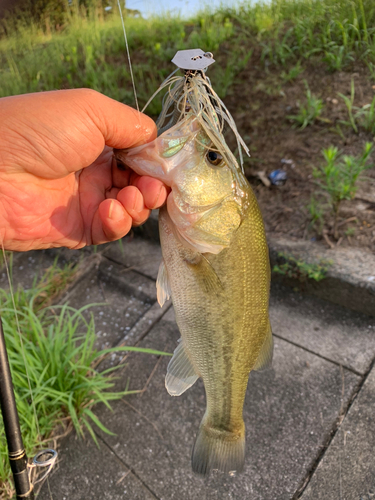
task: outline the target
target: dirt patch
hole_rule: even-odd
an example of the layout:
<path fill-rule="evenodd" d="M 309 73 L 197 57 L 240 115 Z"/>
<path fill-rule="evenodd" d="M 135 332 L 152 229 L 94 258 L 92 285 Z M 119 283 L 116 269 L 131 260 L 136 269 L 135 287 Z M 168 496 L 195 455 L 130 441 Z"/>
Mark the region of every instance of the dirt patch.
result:
<path fill-rule="evenodd" d="M 375 168 L 366 171 L 367 180 L 359 183 L 359 187 L 355 200 L 342 202 L 339 214 L 339 238 L 337 242 L 332 236 L 333 217 L 328 212 L 325 217 L 325 238 L 311 227 L 308 206 L 312 193 L 317 193 L 318 188 L 312 175 L 313 168 L 324 163 L 322 150 L 332 145 L 337 146 L 344 154 L 360 155 L 366 142 L 374 142 L 373 135 L 360 129 L 357 135 L 351 127 L 340 124 L 340 120 L 348 120 L 347 108 L 338 93 L 350 96 L 351 80 L 355 85 L 355 107 L 371 103 L 375 93 L 375 82 L 371 82 L 366 66 L 354 66 L 347 71 L 330 73 L 322 61 L 301 62 L 304 70 L 295 80 L 286 83 L 281 72 L 287 72 L 295 63 L 286 68 L 266 67 L 260 58 L 260 54 L 254 54 L 246 69 L 240 73 L 225 99 L 226 104 L 235 118 L 239 131 L 249 146 L 252 156 L 245 161 L 245 172 L 255 191 L 261 207 L 267 231 L 278 235 L 301 239 L 322 239 L 327 245 L 327 238 L 335 245 L 359 246 L 375 252 Z M 298 102 L 306 103 L 305 79 L 312 93 L 323 100 L 324 108 L 321 118 L 303 130 L 295 129 L 287 116 L 298 113 Z M 284 186 L 267 188 L 257 177 L 257 172 L 263 170 L 268 174 L 277 169 L 286 170 L 288 179 Z M 370 160 L 375 164 L 375 152 Z"/>

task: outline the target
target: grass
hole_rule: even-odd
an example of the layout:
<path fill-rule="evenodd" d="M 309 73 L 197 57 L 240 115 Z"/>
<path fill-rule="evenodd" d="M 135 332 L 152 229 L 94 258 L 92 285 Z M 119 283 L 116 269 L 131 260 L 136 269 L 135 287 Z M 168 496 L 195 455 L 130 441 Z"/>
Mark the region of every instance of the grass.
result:
<path fill-rule="evenodd" d="M 375 95 L 370 104 L 366 104 L 360 108 L 356 108 L 356 113 L 355 117 L 358 122 L 365 130 L 375 134 Z"/>
<path fill-rule="evenodd" d="M 338 95 L 343 99 L 346 106 L 348 112 L 348 116 L 349 120 L 347 121 L 340 121 L 345 125 L 350 125 L 353 129 L 355 133 L 358 133 L 358 128 L 356 122 L 356 117 L 355 117 L 353 112 L 355 108 L 354 106 L 355 90 L 354 80 L 352 78 L 351 83 L 351 88 L 350 97 L 344 95 L 340 93 Z"/>
<path fill-rule="evenodd" d="M 296 65 L 292 66 L 288 71 L 284 71 L 284 70 L 281 72 L 281 76 L 284 82 L 289 82 L 295 80 L 300 74 L 304 72 L 304 68 L 302 66 L 300 61 L 298 61 Z"/>
<path fill-rule="evenodd" d="M 310 227 L 313 227 L 319 235 L 322 233 L 324 222 L 324 208 L 319 200 L 316 199 L 314 195 L 312 195 L 309 203 L 306 207 L 308 211 L 310 220 Z"/>
<path fill-rule="evenodd" d="M 286 117 L 293 122 L 302 130 L 308 126 L 314 123 L 317 118 L 319 118 L 323 110 L 323 101 L 312 94 L 309 88 L 307 81 L 305 81 L 306 93 L 306 105 L 299 104 L 299 111 L 297 115 L 290 115 Z"/>
<path fill-rule="evenodd" d="M 0 41 L 0 59 L 2 63 L 0 74 L 0 96 L 4 96 L 60 88 L 88 87 L 96 89 L 117 100 L 134 105 L 134 100 L 125 53 L 125 46 L 122 28 L 119 17 L 115 14 L 105 20 L 100 17 L 91 17 L 73 16 L 63 32 L 47 33 L 39 27 L 32 26 L 7 37 Z M 212 16 L 208 20 L 203 16 L 192 25 L 175 18 L 154 19 L 150 20 L 130 18 L 126 19 L 130 53 L 132 54 L 134 74 L 139 100 L 142 106 L 172 69 L 170 62 L 176 51 L 196 46 L 200 46 L 216 54 L 220 44 L 231 37 L 234 31 L 233 23 L 227 18 L 220 16 Z M 217 76 L 220 83 L 219 87 L 227 88 L 232 83 L 234 73 L 239 71 L 250 57 L 252 53 L 245 53 L 238 47 L 238 58 L 223 71 L 219 68 Z M 152 104 L 148 112 L 153 115 L 161 110 L 161 101 L 156 99 Z"/>
<path fill-rule="evenodd" d="M 93 407 L 100 402 L 110 408 L 110 402 L 131 393 L 132 391 L 110 392 L 114 385 L 113 368 L 98 372 L 95 366 L 110 353 L 122 351 L 137 351 L 160 355 L 165 354 L 157 351 L 132 347 L 113 348 L 98 351 L 95 347 L 96 336 L 93 319 L 86 320 L 83 313 L 90 305 L 78 310 L 67 306 L 49 306 L 50 296 L 57 295 L 66 285 L 68 274 L 67 269 L 58 269 L 55 264 L 29 291 L 19 287 L 15 292 L 14 296 L 21 333 L 17 333 L 16 319 L 12 301 L 8 292 L 0 289 L 0 308 L 13 380 L 23 439 L 28 456 L 32 457 L 38 449 L 46 447 L 52 437 L 56 439 L 58 432 L 62 433 L 71 426 L 81 436 L 86 430 L 96 442 L 95 425 L 105 432 L 109 432 L 98 419 L 93 411 Z M 6 499 L 12 496 L 11 476 L 3 428 L 0 432 L 0 497 Z"/>
<path fill-rule="evenodd" d="M 176 51 L 193 47 L 200 47 L 212 52 L 220 61 L 225 53 L 230 54 L 224 67 L 219 64 L 210 69 L 210 77 L 223 98 L 240 71 L 250 63 L 254 51 L 261 51 L 265 68 L 271 65 L 285 66 L 294 61 L 294 68 L 285 72 L 285 80 L 296 78 L 302 70 L 301 61 L 318 58 L 332 70 L 345 69 L 354 59 L 363 59 L 371 69 L 375 62 L 375 9 L 371 0 L 351 2 L 344 0 L 301 0 L 297 2 L 286 0 L 274 0 L 269 3 L 245 4 L 233 9 L 223 7 L 214 12 L 204 11 L 187 20 L 168 15 L 147 19 L 126 17 L 126 25 L 139 99 L 142 105 L 172 70 L 170 61 Z M 60 88 L 91 87 L 128 104 L 134 104 L 125 52 L 123 34 L 117 9 L 113 9 L 109 15 L 97 7 L 82 11 L 74 7 L 65 13 L 65 21 L 55 26 L 47 14 L 37 23 L 25 18 L 9 24 L 0 41 L 0 96 Z M 160 111 L 160 100 L 155 100 L 148 113 L 154 115 Z"/>
<path fill-rule="evenodd" d="M 350 126 L 357 135 L 359 131 L 359 127 L 363 128 L 364 130 L 375 134 L 375 96 L 370 103 L 368 103 L 360 107 L 354 105 L 355 93 L 355 86 L 353 78 L 351 81 L 351 86 L 350 97 L 344 95 L 340 93 L 338 94 L 343 100 L 346 106 L 348 114 L 348 120 L 340 120 L 340 123 L 344 125 Z"/>

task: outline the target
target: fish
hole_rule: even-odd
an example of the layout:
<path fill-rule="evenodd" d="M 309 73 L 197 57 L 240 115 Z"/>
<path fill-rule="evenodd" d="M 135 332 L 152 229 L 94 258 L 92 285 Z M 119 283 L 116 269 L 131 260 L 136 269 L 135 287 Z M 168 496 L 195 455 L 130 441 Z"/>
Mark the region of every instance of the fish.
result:
<path fill-rule="evenodd" d="M 236 137 L 239 151 L 244 144 L 238 133 L 233 119 L 203 72 L 186 72 L 185 77 L 171 77 L 165 84 L 168 88 L 167 98 L 157 124 L 162 133 L 153 142 L 130 149 L 115 151 L 116 161 L 142 175 L 150 175 L 164 182 L 170 189 L 166 204 L 159 210 L 159 228 L 163 260 L 160 266 L 156 284 L 158 300 L 161 306 L 171 297 L 181 338 L 167 369 L 165 384 L 170 396 L 180 396 L 200 378 L 203 380 L 206 396 L 206 409 L 194 443 L 191 461 L 193 471 L 206 476 L 216 469 L 231 475 L 243 471 L 245 458 L 245 427 L 243 417 L 243 407 L 250 371 L 268 368 L 272 363 L 273 343 L 268 311 L 270 283 L 270 266 L 263 219 L 254 193 L 224 137 L 225 126 L 231 128 Z"/>

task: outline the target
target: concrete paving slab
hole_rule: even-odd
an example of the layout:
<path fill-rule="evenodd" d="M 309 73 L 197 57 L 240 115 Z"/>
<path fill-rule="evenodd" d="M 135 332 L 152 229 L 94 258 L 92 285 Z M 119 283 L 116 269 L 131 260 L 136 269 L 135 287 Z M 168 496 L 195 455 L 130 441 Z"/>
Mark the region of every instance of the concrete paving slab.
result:
<path fill-rule="evenodd" d="M 153 327 L 169 310 L 173 310 L 171 303 L 166 303 L 162 309 L 156 301 L 147 311 L 124 336 L 122 336 L 114 346 L 135 345 L 145 337 Z M 97 369 L 101 371 L 124 362 L 127 360 L 130 354 L 121 352 L 117 353 L 113 353 L 110 357 L 105 358 L 99 365 Z"/>
<path fill-rule="evenodd" d="M 190 455 L 193 441 L 205 408 L 204 390 L 201 381 L 179 398 L 171 398 L 165 390 L 164 381 L 168 359 L 136 354 L 130 354 L 122 384 L 130 377 L 130 389 L 142 389 L 152 374 L 146 394 L 127 397 L 125 402 L 115 403 L 113 414 L 101 409 L 99 414 L 116 436 L 102 436 L 114 452 L 137 473 L 159 499 L 200 500 L 216 499 L 289 500 L 302 482 L 326 442 L 343 405 L 348 401 L 360 379 L 357 375 L 291 344 L 281 339 L 277 339 L 275 345 L 274 369 L 268 372 L 251 374 L 244 411 L 247 434 L 247 461 L 244 473 L 236 478 L 224 477 L 218 474 L 205 481 L 191 472 Z M 141 346 L 171 351 L 175 348 L 179 335 L 176 323 L 164 319 L 173 315 L 169 312 L 142 341 Z"/>
<path fill-rule="evenodd" d="M 272 289 L 270 309 L 271 323 L 274 334 L 312 351 L 322 356 L 362 374 L 367 372 L 372 361 L 375 357 L 375 318 L 360 314 L 317 298 L 296 293 L 289 289 L 278 285 L 272 285 Z"/>
<path fill-rule="evenodd" d="M 13 259 L 7 258 L 8 266 L 10 266 L 10 273 L 12 278 L 13 286 L 21 285 L 26 289 L 31 288 L 35 279 L 41 277 L 48 268 L 52 266 L 56 257 L 53 253 L 42 250 L 20 253 L 13 252 Z M 8 289 L 9 287 L 5 266 L 3 266 L 0 271 L 0 288 Z M 65 259 L 60 259 L 59 262 L 61 266 L 66 263 Z"/>
<path fill-rule="evenodd" d="M 107 246 L 104 252 L 105 256 L 121 264 L 156 280 L 159 266 L 162 259 L 162 255 L 160 246 L 157 242 L 143 238 L 138 235 L 132 235 L 121 239 L 121 246 L 118 242 L 114 242 Z"/>
<path fill-rule="evenodd" d="M 54 471 L 49 477 L 50 496 L 48 484 L 44 484 L 38 497 L 39 500 L 85 500 L 152 500 L 156 498 L 118 457 L 99 439 L 100 449 L 90 440 L 78 439 L 76 435 L 72 434 L 65 440 L 59 451 L 59 465 L 55 467 Z"/>
<path fill-rule="evenodd" d="M 356 311 L 375 316 L 375 254 L 358 248 L 344 247 L 336 247 L 330 250 L 321 243 L 304 240 L 294 240 L 290 238 L 280 237 L 275 238 L 272 234 L 268 234 L 267 238 L 270 250 L 271 265 L 277 264 L 279 260 L 279 253 L 291 255 L 311 264 L 318 263 L 322 261 L 330 262 L 327 272 L 327 277 L 323 280 L 318 282 L 311 280 L 305 284 L 306 292 Z M 293 286 L 298 285 L 298 281 L 286 279 L 279 275 L 275 275 L 275 280 L 280 280 Z"/>
<path fill-rule="evenodd" d="M 89 308 L 85 313 L 86 317 L 94 316 L 95 326 L 98 339 L 97 348 L 106 348 L 117 344 L 121 339 L 132 345 L 139 340 L 133 335 L 129 337 L 129 333 L 134 326 L 154 304 L 156 299 L 155 282 L 152 280 L 113 262 L 104 259 L 97 270 L 84 277 L 69 294 L 68 303 L 77 309 L 94 303 L 99 304 Z"/>
<path fill-rule="evenodd" d="M 156 291 L 156 286 L 154 280 L 146 277 L 139 273 L 107 259 L 103 259 L 99 266 L 98 273 L 99 279 L 103 282 L 115 287 L 124 294 L 129 295 L 143 301 L 152 302 L 156 301 L 157 296 Z"/>
<path fill-rule="evenodd" d="M 313 476 L 310 483 L 300 500 L 371 500 L 375 498 L 375 414 L 374 410 L 375 392 L 375 368 L 372 369 L 358 396 L 355 400 Z"/>

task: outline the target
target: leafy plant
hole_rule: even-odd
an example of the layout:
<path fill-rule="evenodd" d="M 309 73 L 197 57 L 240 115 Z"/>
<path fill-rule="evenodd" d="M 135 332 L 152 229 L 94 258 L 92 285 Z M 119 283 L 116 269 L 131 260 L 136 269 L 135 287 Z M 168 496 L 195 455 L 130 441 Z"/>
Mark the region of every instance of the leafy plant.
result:
<path fill-rule="evenodd" d="M 318 168 L 314 168 L 313 175 L 321 191 L 326 194 L 334 216 L 333 234 L 336 239 L 338 238 L 338 232 L 337 228 L 339 209 L 340 205 L 343 200 L 350 200 L 354 198 L 358 187 L 357 184 L 359 177 L 365 170 L 370 168 L 374 165 L 366 163 L 373 150 L 373 143 L 366 143 L 362 155 L 358 157 L 347 155 L 340 155 L 339 151 L 337 147 L 331 146 L 323 151 L 323 155 L 325 159 L 326 163 Z"/>
<path fill-rule="evenodd" d="M 309 214 L 311 221 L 310 225 L 315 228 L 318 234 L 321 234 L 323 228 L 324 222 L 324 209 L 321 203 L 312 195 L 310 201 L 306 208 L 308 209 Z"/>
<path fill-rule="evenodd" d="M 328 68 L 332 71 L 339 71 L 343 69 L 348 63 L 354 61 L 354 57 L 352 53 L 347 51 L 346 46 L 338 46 L 334 44 L 329 49 L 325 51 L 325 55 L 323 60 L 328 63 Z"/>
<path fill-rule="evenodd" d="M 284 71 L 281 72 L 281 76 L 285 82 L 288 82 L 293 80 L 297 78 L 300 74 L 304 72 L 304 68 L 302 66 L 300 61 L 298 61 L 298 63 L 291 68 L 288 72 Z"/>
<path fill-rule="evenodd" d="M 371 103 L 367 104 L 360 108 L 356 108 L 355 119 L 364 129 L 374 134 L 375 134 L 375 95 Z"/>
<path fill-rule="evenodd" d="M 223 99 L 227 94 L 228 90 L 233 83 L 237 74 L 246 67 L 253 53 L 253 49 L 248 50 L 241 45 L 237 48 L 234 48 L 231 52 L 228 64 L 224 68 L 219 65 L 213 68 L 213 76 L 219 97 Z"/>
<path fill-rule="evenodd" d="M 371 79 L 375 81 L 375 64 L 373 62 L 369 61 L 366 62 L 370 73 Z"/>
<path fill-rule="evenodd" d="M 352 78 L 351 83 L 351 89 L 350 98 L 341 93 L 337 94 L 343 99 L 348 111 L 349 119 L 349 121 L 340 121 L 340 123 L 342 123 L 346 125 L 350 125 L 356 133 L 358 133 L 358 129 L 356 123 L 356 118 L 352 111 L 356 108 L 354 107 L 355 87 L 354 81 Z"/>
<path fill-rule="evenodd" d="M 323 101 L 312 94 L 305 79 L 306 93 L 306 98 L 307 100 L 306 105 L 299 104 L 299 111 L 297 115 L 288 115 L 287 118 L 295 122 L 298 127 L 302 130 L 313 123 L 321 114 L 323 109 Z"/>
<path fill-rule="evenodd" d="M 113 372 L 117 367 L 98 372 L 96 368 L 103 358 L 112 353 L 126 351 L 138 351 L 159 355 L 166 354 L 153 350 L 127 346 L 113 349 L 97 350 L 95 346 L 96 337 L 93 319 L 86 320 L 83 313 L 89 306 L 77 310 L 68 306 L 41 307 L 41 290 L 48 289 L 47 277 L 53 283 L 54 277 L 49 271 L 33 289 L 25 290 L 19 287 L 14 296 L 20 330 L 18 329 L 12 300 L 8 292 L 0 289 L 0 309 L 7 346 L 22 434 L 27 454 L 32 457 L 38 449 L 45 447 L 52 435 L 56 438 L 56 428 L 67 429 L 71 424 L 80 436 L 86 429 L 96 442 L 93 423 L 105 432 L 109 432 L 93 412 L 93 407 L 101 401 L 110 409 L 110 402 L 131 393 L 133 391 L 110 392 L 114 385 Z M 0 493 L 11 498 L 10 471 L 3 428 L 0 432 Z"/>
<path fill-rule="evenodd" d="M 36 311 L 50 305 L 57 296 L 73 281 L 76 274 L 78 265 L 71 263 L 66 264 L 61 268 L 58 264 L 58 257 L 56 257 L 55 261 L 49 268 L 45 270 L 44 274 L 38 281 L 35 277 L 32 287 L 34 293 L 33 306 Z"/>
<path fill-rule="evenodd" d="M 302 283 L 310 279 L 318 282 L 325 278 L 328 269 L 332 262 L 322 260 L 318 263 L 308 263 L 291 255 L 283 253 L 279 253 L 278 256 L 281 261 L 281 264 L 276 264 L 273 268 L 273 272 L 287 277 L 292 279 L 296 279 Z"/>
<path fill-rule="evenodd" d="M 285 66 L 288 60 L 294 57 L 293 47 L 290 40 L 293 34 L 293 29 L 291 28 L 283 35 L 281 40 L 279 37 L 279 32 L 276 32 L 276 35 L 272 43 L 263 43 L 263 48 L 261 56 L 261 60 L 266 63 L 280 64 L 283 66 Z M 282 31 L 280 26 L 279 31 Z"/>

